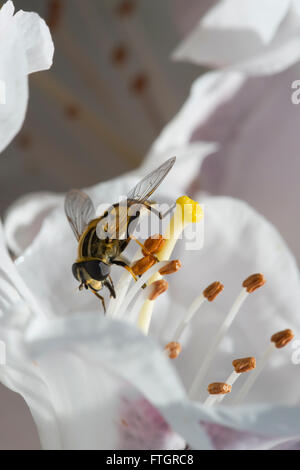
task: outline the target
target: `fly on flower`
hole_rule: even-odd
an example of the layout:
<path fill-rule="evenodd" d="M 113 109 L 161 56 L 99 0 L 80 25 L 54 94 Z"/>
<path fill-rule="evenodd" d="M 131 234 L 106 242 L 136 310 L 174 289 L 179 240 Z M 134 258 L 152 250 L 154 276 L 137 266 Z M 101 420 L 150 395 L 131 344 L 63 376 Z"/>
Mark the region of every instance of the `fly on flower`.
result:
<path fill-rule="evenodd" d="M 128 193 L 124 202 L 114 204 L 99 217 L 95 219 L 95 210 L 91 199 L 84 193 L 78 190 L 72 190 L 66 195 L 65 204 L 65 212 L 78 242 L 78 254 L 76 262 L 72 265 L 72 271 L 75 278 L 80 282 L 79 289 L 90 289 L 102 302 L 103 307 L 106 312 L 104 299 L 99 293 L 103 286 L 107 287 L 111 296 L 115 298 L 116 294 L 110 272 L 112 264 L 119 265 L 131 272 L 132 276 L 136 279 L 135 275 L 126 259 L 122 256 L 122 252 L 126 249 L 131 240 L 135 239 L 132 233 L 132 228 L 140 216 L 142 209 L 156 212 L 149 198 L 162 182 L 175 163 L 176 157 L 173 157 L 145 177 Z"/>

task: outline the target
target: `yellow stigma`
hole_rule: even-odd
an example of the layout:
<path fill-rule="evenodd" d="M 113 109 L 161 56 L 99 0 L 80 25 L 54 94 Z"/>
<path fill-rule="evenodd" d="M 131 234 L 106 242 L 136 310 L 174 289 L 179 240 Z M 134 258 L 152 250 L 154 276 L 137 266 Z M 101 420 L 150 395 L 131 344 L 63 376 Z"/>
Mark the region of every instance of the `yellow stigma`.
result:
<path fill-rule="evenodd" d="M 182 212 L 181 214 L 183 219 L 183 223 L 196 223 L 200 221 L 203 217 L 203 211 L 199 203 L 193 200 L 187 196 L 181 196 L 181 197 L 177 199 L 176 204 L 180 207 Z"/>
<path fill-rule="evenodd" d="M 157 255 L 157 257 L 160 261 L 169 259 L 177 241 L 180 237 L 185 227 L 191 223 L 198 223 L 203 217 L 203 211 L 199 203 L 193 200 L 187 196 L 182 196 L 177 199 L 176 204 L 176 208 L 172 218 L 164 236 L 167 241 L 161 251 Z"/>
<path fill-rule="evenodd" d="M 180 196 L 176 202 L 176 208 L 169 225 L 164 236 L 166 242 L 162 249 L 156 254 L 157 260 L 162 261 L 169 260 L 173 250 L 185 227 L 191 223 L 199 223 L 203 217 L 203 211 L 199 203 L 186 196 Z M 150 323 L 153 309 L 153 301 L 147 300 L 141 310 L 138 321 L 140 329 L 147 335 Z M 152 276 L 148 282 L 148 285 L 162 278 L 161 274 L 157 273 Z"/>

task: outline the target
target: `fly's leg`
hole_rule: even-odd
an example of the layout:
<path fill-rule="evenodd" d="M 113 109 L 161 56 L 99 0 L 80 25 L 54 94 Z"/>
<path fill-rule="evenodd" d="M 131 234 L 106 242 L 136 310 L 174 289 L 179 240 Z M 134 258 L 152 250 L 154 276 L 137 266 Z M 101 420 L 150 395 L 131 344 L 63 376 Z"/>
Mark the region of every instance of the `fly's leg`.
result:
<path fill-rule="evenodd" d="M 176 208 L 176 203 L 173 204 L 166 212 L 162 213 L 162 212 L 157 210 L 154 206 L 150 204 L 144 203 L 145 208 L 147 209 L 154 214 L 161 220 L 162 220 Z"/>
<path fill-rule="evenodd" d="M 109 280 L 114 291 L 114 285 L 113 281 L 111 277 L 111 275 L 108 275 Z"/>
<path fill-rule="evenodd" d="M 116 295 L 113 283 L 111 278 L 109 275 L 109 280 L 105 280 L 103 283 L 108 289 L 110 293 L 110 296 L 114 298 L 116 298 Z"/>
<path fill-rule="evenodd" d="M 125 261 L 121 260 L 117 260 L 115 259 L 112 263 L 123 267 L 131 274 L 135 281 L 137 281 L 137 278 L 132 269 Z"/>
<path fill-rule="evenodd" d="M 95 291 L 91 289 L 91 293 L 92 291 L 93 293 L 97 298 L 101 300 L 103 306 L 104 312 L 105 314 L 106 312 L 106 310 L 105 301 L 103 297 Z"/>

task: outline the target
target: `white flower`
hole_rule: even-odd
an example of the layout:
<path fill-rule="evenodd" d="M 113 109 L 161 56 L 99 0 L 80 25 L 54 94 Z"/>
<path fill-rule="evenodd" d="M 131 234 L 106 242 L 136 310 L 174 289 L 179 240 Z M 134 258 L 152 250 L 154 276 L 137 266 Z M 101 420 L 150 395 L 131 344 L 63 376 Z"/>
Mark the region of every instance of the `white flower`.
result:
<path fill-rule="evenodd" d="M 177 47 L 188 58 L 184 51 L 199 59 L 197 63 L 205 64 L 201 51 L 205 48 L 212 64 L 219 70 L 204 74 L 193 83 L 190 95 L 180 111 L 167 126 L 156 142 L 156 148 L 162 151 L 172 141 L 179 146 L 211 140 L 219 143 L 219 149 L 214 156 L 206 161 L 201 176 L 201 188 L 211 193 L 238 197 L 248 202 L 274 223 L 287 241 L 294 254 L 300 259 L 299 239 L 294 215 L 298 214 L 299 188 L 298 175 L 300 170 L 298 154 L 300 143 L 298 127 L 299 115 L 299 89 L 297 82 L 300 73 L 298 48 L 299 2 L 264 2 L 230 1 L 218 2 L 218 6 L 208 13 L 209 25 L 204 26 L 206 16 L 187 40 Z M 258 42 L 269 38 L 274 35 L 267 48 L 263 45 L 249 58 L 249 37 L 256 37 Z M 244 23 L 240 22 L 241 16 L 235 17 L 235 7 L 243 10 Z M 241 57 L 232 57 L 237 51 L 238 44 Z M 232 53 L 231 59 L 220 61 Z M 285 37 L 281 33 L 283 29 L 287 31 Z M 297 88 L 291 88 L 295 81 Z M 212 29 L 212 20 L 216 29 Z M 293 94 L 297 99 L 293 103 Z M 264 75 L 267 67 L 268 76 Z"/>
<path fill-rule="evenodd" d="M 170 279 L 170 289 L 157 302 L 149 337 L 143 336 L 135 326 L 103 317 L 98 301 L 89 292 L 79 292 L 71 273 L 71 265 L 76 255 L 76 242 L 66 220 L 61 204 L 46 217 L 39 232 L 14 265 L 5 250 L 2 236 L 1 249 L 0 297 L 1 301 L 0 338 L 7 344 L 7 365 L 0 369 L 2 383 L 22 394 L 30 407 L 44 448 L 90 448 L 119 449 L 159 448 L 179 449 L 188 444 L 193 448 L 230 447 L 269 448 L 300 436 L 299 384 L 297 378 L 298 368 L 291 363 L 291 348 L 276 351 L 249 396 L 246 404 L 238 408 L 231 406 L 206 407 L 187 398 L 187 391 L 218 328 L 237 293 L 244 278 L 252 272 L 263 271 L 268 281 L 263 290 L 251 294 L 220 348 L 204 382 L 226 379 L 230 373 L 232 359 L 249 355 L 261 356 L 272 333 L 289 327 L 299 336 L 298 310 L 300 295 L 298 271 L 294 259 L 273 227 L 244 203 L 232 199 L 204 197 L 201 201 L 205 208 L 205 246 L 201 252 L 185 251 L 183 240 L 178 243 L 175 255 L 183 262 L 183 268 Z M 212 303 L 207 303 L 188 327 L 182 340 L 183 351 L 176 361 L 170 361 L 163 352 L 164 345 L 173 338 L 175 329 L 191 301 L 211 282 L 217 279 L 224 283 L 225 291 Z M 95 187 L 89 192 L 96 204 L 102 201 L 114 202 L 131 187 L 138 175 L 130 175 Z M 161 201 L 169 191 L 172 198 L 179 187 L 168 188 L 167 180 L 157 197 Z M 112 273 L 115 280 L 120 272 L 117 267 Z M 205 398 L 205 385 L 200 395 Z"/>
<path fill-rule="evenodd" d="M 0 11 L 0 78 L 3 96 L 2 104 L 0 102 L 0 152 L 6 147 L 21 128 L 26 112 L 28 97 L 28 74 L 47 69 L 51 67 L 54 48 L 49 30 L 43 19 L 42 19 L 35 13 L 30 13 L 20 10 L 14 16 L 14 6 L 12 1 L 7 1 L 2 7 Z"/>
<path fill-rule="evenodd" d="M 174 52 L 173 58 L 177 60 L 184 60 L 219 68 L 225 68 L 229 70 L 238 70 L 250 75 L 260 75 L 277 73 L 287 68 L 300 59 L 299 49 L 300 17 L 299 1 L 295 0 L 222 0 L 209 10 L 193 30 Z"/>

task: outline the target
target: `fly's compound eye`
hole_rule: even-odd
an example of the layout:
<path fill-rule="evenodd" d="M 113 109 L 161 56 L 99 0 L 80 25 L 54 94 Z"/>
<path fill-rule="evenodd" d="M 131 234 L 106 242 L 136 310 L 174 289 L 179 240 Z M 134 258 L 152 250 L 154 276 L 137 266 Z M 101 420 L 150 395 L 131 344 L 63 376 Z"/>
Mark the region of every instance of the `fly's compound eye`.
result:
<path fill-rule="evenodd" d="M 99 268 L 101 273 L 103 277 L 104 280 L 110 273 L 110 269 L 111 269 L 109 265 L 105 264 L 104 262 L 100 262 L 99 264 Z"/>
<path fill-rule="evenodd" d="M 97 260 L 92 260 L 94 261 L 89 261 L 85 263 L 85 268 L 88 273 L 91 277 L 92 279 L 102 281 L 109 275 L 110 271 L 110 266 L 104 263 Z"/>
<path fill-rule="evenodd" d="M 74 278 L 78 281 L 80 281 L 78 274 L 78 263 L 74 263 L 72 266 L 72 271 Z"/>

